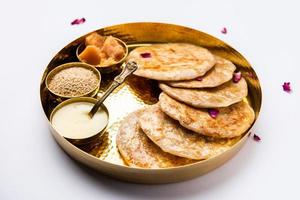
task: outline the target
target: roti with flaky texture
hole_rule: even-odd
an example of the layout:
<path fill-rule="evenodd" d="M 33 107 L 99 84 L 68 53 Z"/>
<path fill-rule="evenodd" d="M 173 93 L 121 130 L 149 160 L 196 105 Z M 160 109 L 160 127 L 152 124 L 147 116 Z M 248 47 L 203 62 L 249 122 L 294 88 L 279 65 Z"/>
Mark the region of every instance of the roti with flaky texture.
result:
<path fill-rule="evenodd" d="M 136 75 L 151 79 L 168 81 L 189 80 L 203 75 L 213 67 L 216 61 L 213 55 L 206 49 L 199 46 L 194 45 L 185 43 L 168 43 L 164 44 L 154 44 L 149 46 L 143 47 L 139 47 L 130 52 L 127 58 L 128 61 L 135 61 L 138 65 L 138 69 L 133 73 Z"/>
<path fill-rule="evenodd" d="M 139 117 L 139 123 L 142 129 L 147 136 L 157 145 L 164 151 L 177 156 L 193 159 L 199 160 L 206 159 L 219 154 L 225 151 L 230 148 L 232 144 L 239 139 L 218 139 L 214 140 L 208 137 L 202 136 L 187 129 L 183 127 L 176 121 L 171 118 L 162 111 L 157 104 L 147 108 Z"/>
<path fill-rule="evenodd" d="M 234 64 L 228 60 L 225 59 L 218 56 L 215 56 L 216 63 L 214 67 L 210 70 L 203 76 L 201 77 L 197 77 L 196 79 L 183 81 L 170 81 L 164 82 L 167 84 L 173 87 L 186 88 L 209 88 L 218 86 L 232 79 L 233 75 L 234 72 L 236 68 Z"/>
<path fill-rule="evenodd" d="M 130 166 L 134 167 L 149 168 L 162 168 L 179 166 L 189 164 L 195 162 L 195 161 L 188 159 L 175 156 L 170 154 L 163 151 L 149 139 L 143 132 L 140 127 L 138 123 L 138 118 L 141 113 L 143 113 L 143 110 L 138 110 L 128 115 L 123 121 L 118 132 L 116 140 L 118 149 L 125 162 Z"/>
<path fill-rule="evenodd" d="M 234 83 L 233 81 L 229 81 L 222 85 L 215 88 L 203 88 L 199 89 L 179 88 L 175 88 L 162 83 L 159 84 L 159 87 L 167 94 L 173 98 L 177 100 L 198 108 L 207 108 L 226 107 L 231 105 L 240 101 L 245 97 L 246 97 L 248 93 L 247 84 L 243 77 L 238 83 Z"/>
<path fill-rule="evenodd" d="M 252 108 L 246 102 L 242 101 L 238 103 L 232 105 L 228 107 L 218 109 L 219 112 L 216 118 L 212 118 L 209 114 L 207 109 L 199 109 L 192 107 L 180 102 L 173 99 L 166 94 L 162 92 L 159 97 L 159 104 L 162 111 L 172 118 L 176 120 L 184 127 L 200 134 L 214 137 L 225 138 L 229 138 L 236 137 L 242 135 L 245 131 L 249 129 L 253 122 L 255 118 L 255 114 Z"/>

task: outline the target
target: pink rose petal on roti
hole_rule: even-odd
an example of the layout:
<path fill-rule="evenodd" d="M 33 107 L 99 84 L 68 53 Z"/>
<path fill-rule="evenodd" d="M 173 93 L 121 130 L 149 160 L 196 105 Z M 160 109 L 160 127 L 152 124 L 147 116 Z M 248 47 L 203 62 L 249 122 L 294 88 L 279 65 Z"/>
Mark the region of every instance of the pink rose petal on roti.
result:
<path fill-rule="evenodd" d="M 200 76 L 195 79 L 198 81 L 202 81 L 203 80 L 203 76 Z"/>
<path fill-rule="evenodd" d="M 208 112 L 210 116 L 214 119 L 216 119 L 219 113 L 219 110 L 215 109 L 208 109 Z"/>
<path fill-rule="evenodd" d="M 147 52 L 143 53 L 142 53 L 139 55 L 143 58 L 151 58 L 151 53 Z"/>
<path fill-rule="evenodd" d="M 236 83 L 237 83 L 241 80 L 242 76 L 241 72 L 239 71 L 235 72 L 234 71 L 233 78 L 233 82 Z"/>

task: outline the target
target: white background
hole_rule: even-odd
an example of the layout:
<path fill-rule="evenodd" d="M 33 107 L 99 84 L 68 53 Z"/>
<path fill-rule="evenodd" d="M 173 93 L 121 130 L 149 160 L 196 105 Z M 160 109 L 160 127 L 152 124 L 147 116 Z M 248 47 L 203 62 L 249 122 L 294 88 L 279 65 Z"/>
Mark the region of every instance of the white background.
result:
<path fill-rule="evenodd" d="M 299 3 L 290 0 L 280 1 L 212 1 L 189 0 L 179 1 L 146 0 L 132 1 L 57 1 L 5 1 L 1 0 L 0 13 L 0 56 L 0 89 L 1 93 L 0 104 L 0 200 L 23 199 L 84 199 L 88 200 L 99 199 L 226 199 L 234 200 L 247 199 L 299 199 L 300 159 L 299 103 L 300 97 L 300 67 L 299 58 L 300 52 Z M 254 67 L 260 79 L 263 91 L 263 103 L 261 113 L 253 131 L 261 137 L 262 141 L 258 143 L 250 139 L 241 151 L 232 160 L 213 172 L 186 182 L 164 185 L 140 185 L 121 182 L 105 177 L 98 173 L 76 163 L 61 150 L 50 134 L 39 100 L 39 84 L 43 71 L 50 60 L 62 47 L 83 34 L 102 27 L 121 23 L 139 21 L 168 22 L 187 26 L 198 29 L 218 37 L 231 45 L 244 55 Z M 291 81 L 293 92 L 289 94 L 282 91 L 283 81 Z M 78 26 L 70 26 L 72 19 L 86 17 L 86 23 Z M 224 25 L 229 30 L 226 36 L 219 32 Z"/>

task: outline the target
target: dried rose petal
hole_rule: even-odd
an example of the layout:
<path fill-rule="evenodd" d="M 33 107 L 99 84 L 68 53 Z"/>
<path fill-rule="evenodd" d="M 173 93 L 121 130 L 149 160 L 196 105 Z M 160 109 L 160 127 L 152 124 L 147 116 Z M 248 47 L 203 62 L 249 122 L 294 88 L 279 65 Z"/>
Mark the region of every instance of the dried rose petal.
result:
<path fill-rule="evenodd" d="M 223 27 L 223 30 L 222 28 L 221 33 L 226 34 L 227 34 L 227 28 L 225 27 Z"/>
<path fill-rule="evenodd" d="M 241 72 L 239 71 L 235 72 L 234 71 L 233 78 L 233 82 L 236 83 L 237 83 L 241 80 L 242 76 Z"/>
<path fill-rule="evenodd" d="M 219 111 L 220 110 L 214 109 L 208 109 L 208 112 L 211 117 L 215 119 L 216 119 L 217 115 L 218 117 Z"/>
<path fill-rule="evenodd" d="M 203 76 L 200 76 L 195 79 L 198 81 L 202 81 L 203 80 Z"/>
<path fill-rule="evenodd" d="M 261 139 L 258 135 L 254 134 L 253 137 L 254 140 L 258 142 L 262 140 Z"/>
<path fill-rule="evenodd" d="M 143 58 L 151 58 L 151 53 L 145 52 L 146 53 L 142 53 L 139 55 Z"/>
<path fill-rule="evenodd" d="M 246 75 L 251 78 L 255 78 L 255 74 L 252 72 L 247 72 Z"/>
<path fill-rule="evenodd" d="M 290 82 L 284 82 L 284 84 L 282 86 L 284 91 L 288 93 L 290 93 L 292 91 L 291 88 Z"/>
<path fill-rule="evenodd" d="M 70 23 L 72 24 L 70 25 L 78 25 L 83 23 L 87 20 L 84 18 L 80 18 L 82 19 L 76 19 Z"/>

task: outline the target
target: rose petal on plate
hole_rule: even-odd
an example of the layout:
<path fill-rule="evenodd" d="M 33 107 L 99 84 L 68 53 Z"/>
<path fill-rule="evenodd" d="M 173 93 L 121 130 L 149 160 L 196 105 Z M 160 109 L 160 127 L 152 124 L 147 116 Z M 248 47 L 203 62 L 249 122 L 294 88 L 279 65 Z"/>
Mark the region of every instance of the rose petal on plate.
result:
<path fill-rule="evenodd" d="M 235 73 L 234 71 L 233 77 L 233 81 L 234 83 L 238 83 L 241 79 L 242 77 L 242 73 L 240 71 L 236 71 Z"/>
<path fill-rule="evenodd" d="M 292 91 L 291 88 L 290 82 L 284 82 L 284 84 L 282 86 L 283 90 L 288 93 L 290 93 Z"/>
<path fill-rule="evenodd" d="M 142 53 L 139 55 L 143 58 L 151 58 L 151 53 L 147 52 L 143 53 Z"/>
<path fill-rule="evenodd" d="M 255 74 L 252 72 L 246 72 L 246 76 L 248 76 L 250 78 L 256 78 Z"/>
<path fill-rule="evenodd" d="M 71 25 L 78 25 L 83 23 L 87 20 L 84 18 L 80 18 L 82 19 L 76 19 L 71 22 Z"/>
<path fill-rule="evenodd" d="M 214 119 L 216 119 L 219 113 L 219 110 L 217 109 L 208 109 L 208 112 L 210 116 Z"/>
<path fill-rule="evenodd" d="M 203 76 L 200 76 L 195 79 L 198 81 L 202 81 L 203 80 Z"/>

